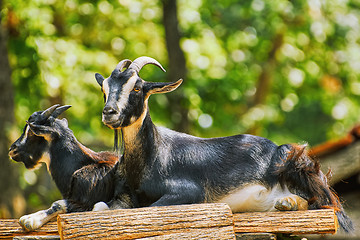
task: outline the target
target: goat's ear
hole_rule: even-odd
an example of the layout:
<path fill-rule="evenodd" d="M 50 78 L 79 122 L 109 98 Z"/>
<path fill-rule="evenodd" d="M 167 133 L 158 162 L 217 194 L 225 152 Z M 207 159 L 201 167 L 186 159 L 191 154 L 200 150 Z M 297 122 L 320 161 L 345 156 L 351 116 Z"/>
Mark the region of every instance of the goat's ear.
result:
<path fill-rule="evenodd" d="M 34 124 L 36 123 L 27 122 L 28 125 L 30 129 L 35 135 L 45 137 L 49 135 L 53 132 L 53 128 L 49 126 Z"/>
<path fill-rule="evenodd" d="M 161 82 L 154 82 L 156 83 L 150 82 L 146 82 L 146 84 L 144 87 L 147 91 L 148 96 L 149 95 L 159 93 L 165 93 L 173 91 L 178 88 L 183 81 L 182 79 L 177 80 L 179 81 L 169 83 Z"/>
<path fill-rule="evenodd" d="M 101 74 L 97 73 L 96 72 L 95 77 L 99 85 L 102 87 L 103 82 L 105 79 Z"/>

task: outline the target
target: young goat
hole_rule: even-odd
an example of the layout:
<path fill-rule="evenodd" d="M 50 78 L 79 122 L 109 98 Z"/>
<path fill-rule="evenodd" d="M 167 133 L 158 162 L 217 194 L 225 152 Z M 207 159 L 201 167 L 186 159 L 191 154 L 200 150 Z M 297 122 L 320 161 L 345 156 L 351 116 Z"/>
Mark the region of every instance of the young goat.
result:
<path fill-rule="evenodd" d="M 64 199 L 54 202 L 50 208 L 46 210 L 39 211 L 35 213 L 21 217 L 19 221 L 22 227 L 30 231 L 38 228 L 61 213 L 94 210 L 101 210 L 109 208 L 103 202 L 108 203 L 111 208 L 129 208 L 134 206 L 134 201 L 124 184 L 123 179 L 117 174 L 116 167 L 118 163 L 118 155 L 108 152 L 95 152 L 79 143 L 73 133 L 68 127 L 66 119 L 56 119 L 59 115 L 71 106 L 63 106 L 55 105 L 42 112 L 41 111 L 33 113 L 28 120 L 25 126 L 22 135 L 10 146 L 9 155 L 14 161 L 23 162 L 26 168 L 31 169 L 41 165 L 42 162 L 46 163 L 48 170 L 61 193 Z M 119 199 L 114 198 L 118 191 L 124 194 L 117 195 Z"/>
<path fill-rule="evenodd" d="M 151 94 L 169 92 L 174 90 L 183 82 L 161 83 L 146 82 L 139 77 L 139 71 L 147 64 L 153 64 L 165 71 L 157 60 L 147 57 L 140 57 L 133 61 L 125 60 L 120 62 L 110 76 L 106 79 L 98 73 L 94 76 L 101 87 L 105 97 L 105 105 L 103 109 L 102 122 L 112 129 L 122 129 L 124 150 L 120 166 L 130 187 L 136 191 L 141 206 L 155 206 L 212 202 L 223 202 L 229 204 L 233 212 L 248 211 L 297 210 L 304 209 L 334 208 L 341 226 L 346 231 L 352 231 L 352 222 L 345 213 L 338 198 L 328 185 L 325 175 L 320 171 L 318 162 L 310 159 L 302 146 L 288 144 L 279 146 L 267 139 L 250 135 L 238 135 L 229 137 L 205 139 L 177 132 L 161 127 L 156 127 L 151 120 L 148 107 L 148 99 Z"/>

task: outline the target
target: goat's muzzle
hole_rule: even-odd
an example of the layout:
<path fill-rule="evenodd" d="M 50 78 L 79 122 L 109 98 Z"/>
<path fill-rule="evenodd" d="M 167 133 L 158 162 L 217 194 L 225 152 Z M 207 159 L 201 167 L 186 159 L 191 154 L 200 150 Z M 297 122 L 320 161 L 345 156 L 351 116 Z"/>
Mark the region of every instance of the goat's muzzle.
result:
<path fill-rule="evenodd" d="M 20 160 L 19 157 L 18 159 L 19 153 L 16 146 L 12 145 L 11 146 L 9 149 L 9 153 L 8 154 L 11 159 L 17 162 L 21 161 Z"/>
<path fill-rule="evenodd" d="M 114 108 L 110 106 L 105 106 L 102 113 L 102 122 L 110 128 L 115 129 L 120 128 L 123 121 L 120 117 L 120 115 L 118 111 Z"/>

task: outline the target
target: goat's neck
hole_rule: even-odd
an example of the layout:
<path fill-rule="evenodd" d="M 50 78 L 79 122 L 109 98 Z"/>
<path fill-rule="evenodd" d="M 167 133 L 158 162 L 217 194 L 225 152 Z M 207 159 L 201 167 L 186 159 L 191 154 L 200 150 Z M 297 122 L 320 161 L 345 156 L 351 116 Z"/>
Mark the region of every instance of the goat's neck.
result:
<path fill-rule="evenodd" d="M 151 164 L 151 157 L 157 149 L 156 145 L 157 131 L 155 126 L 152 121 L 148 112 L 146 112 L 142 119 L 138 119 L 138 121 L 131 125 L 122 129 L 123 133 L 124 149 L 123 163 L 125 168 L 126 173 L 131 179 L 131 176 L 141 176 L 144 170 L 147 166 Z M 139 183 L 139 179 L 134 180 L 134 182 L 130 183 L 133 187 L 137 187 Z"/>
<path fill-rule="evenodd" d="M 155 143 L 155 138 L 156 128 L 152 121 L 146 104 L 145 110 L 142 114 L 134 123 L 127 127 L 122 128 L 124 145 L 124 156 L 134 154 L 138 155 L 145 152 L 148 146 L 149 147 Z"/>
<path fill-rule="evenodd" d="M 73 135 L 69 136 L 65 136 L 59 139 L 55 140 L 51 142 L 49 150 L 50 160 L 49 169 L 50 173 L 61 193 L 63 195 L 67 193 L 70 185 L 71 178 L 74 172 L 83 166 L 87 159 L 85 154 L 81 148 L 81 145 Z"/>

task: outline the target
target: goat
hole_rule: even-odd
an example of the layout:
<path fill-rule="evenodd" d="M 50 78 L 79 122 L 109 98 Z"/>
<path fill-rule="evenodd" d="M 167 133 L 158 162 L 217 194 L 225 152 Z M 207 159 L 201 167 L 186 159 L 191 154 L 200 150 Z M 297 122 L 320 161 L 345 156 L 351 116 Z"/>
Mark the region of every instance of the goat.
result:
<path fill-rule="evenodd" d="M 248 211 L 265 211 L 331 208 L 335 209 L 341 227 L 349 233 L 353 228 L 351 221 L 344 211 L 338 198 L 328 185 L 326 177 L 321 171 L 318 162 L 308 157 L 304 147 L 293 144 L 277 145 L 265 138 L 246 134 L 227 137 L 205 139 L 182 133 L 154 125 L 149 114 L 148 100 L 150 95 L 158 93 L 165 93 L 173 91 L 182 83 L 182 79 L 172 83 L 156 82 L 147 82 L 140 78 L 139 72 L 146 64 L 152 64 L 165 71 L 159 62 L 149 57 L 140 57 L 132 62 L 128 59 L 122 60 L 107 79 L 96 72 L 95 77 L 100 86 L 105 98 L 105 104 L 102 114 L 102 120 L 104 124 L 113 129 L 120 129 L 123 136 L 123 154 L 120 164 L 128 184 L 136 192 L 140 206 L 157 206 L 214 202 L 228 203 L 233 212 Z"/>
<path fill-rule="evenodd" d="M 117 174 L 118 155 L 110 152 L 95 152 L 79 143 L 73 133 L 68 127 L 67 119 L 57 119 L 57 117 L 71 106 L 63 106 L 55 105 L 45 110 L 33 113 L 27 121 L 22 134 L 11 146 L 9 150 L 9 155 L 14 161 L 21 162 L 29 169 L 33 169 L 39 167 L 41 163 L 45 163 L 51 175 L 62 195 L 63 199 L 53 203 L 49 209 L 40 211 L 21 217 L 19 221 L 20 225 L 26 230 L 30 231 L 35 230 L 61 213 L 86 211 L 91 210 L 102 210 L 110 208 L 127 208 L 134 207 L 136 203 L 123 183 L 121 176 Z M 116 194 L 121 191 L 121 195 Z"/>

